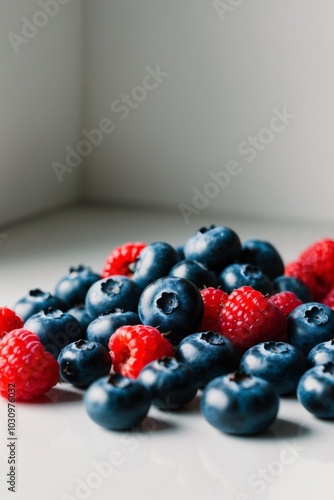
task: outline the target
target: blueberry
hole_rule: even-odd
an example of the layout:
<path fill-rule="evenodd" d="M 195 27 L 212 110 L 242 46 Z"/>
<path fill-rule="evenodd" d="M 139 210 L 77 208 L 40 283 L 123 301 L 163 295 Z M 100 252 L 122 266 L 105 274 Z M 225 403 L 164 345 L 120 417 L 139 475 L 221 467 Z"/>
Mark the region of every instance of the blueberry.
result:
<path fill-rule="evenodd" d="M 73 307 L 69 309 L 68 309 L 67 313 L 71 315 L 78 320 L 81 326 L 84 333 L 86 333 L 87 328 L 90 323 L 92 322 L 93 318 L 89 315 L 85 306 L 85 304 L 80 304 L 78 305 Z"/>
<path fill-rule="evenodd" d="M 143 383 L 151 393 L 153 404 L 160 409 L 165 410 L 175 410 L 187 404 L 195 398 L 198 389 L 194 372 L 188 365 L 178 362 L 174 357 L 165 357 L 149 363 L 140 372 L 137 380 Z"/>
<path fill-rule="evenodd" d="M 99 316 L 90 323 L 87 328 L 86 337 L 89 340 L 95 341 L 101 343 L 104 347 L 108 348 L 108 343 L 111 335 L 120 327 L 126 325 L 136 325 L 141 323 L 140 319 L 137 313 L 129 311 L 118 311 L 120 312 L 109 313 L 103 314 Z"/>
<path fill-rule="evenodd" d="M 219 273 L 228 265 L 237 261 L 240 255 L 241 249 L 241 243 L 237 234 L 230 228 L 223 226 L 217 226 L 213 225 L 209 227 L 202 227 L 191 237 L 187 240 L 184 249 L 185 258 L 192 260 L 199 261 L 214 272 Z"/>
<path fill-rule="evenodd" d="M 165 242 L 155 242 L 146 246 L 140 253 L 134 265 L 133 281 L 136 282 L 142 291 L 149 283 L 155 280 L 168 275 L 171 268 L 175 265 L 178 260 L 178 256 L 174 247 Z"/>
<path fill-rule="evenodd" d="M 60 375 L 64 381 L 78 387 L 87 387 L 96 380 L 104 376 L 109 374 L 111 367 L 111 358 L 107 349 L 100 344 L 95 342 L 81 339 L 68 345 L 62 349 L 58 357 L 58 361 L 60 369 Z"/>
<path fill-rule="evenodd" d="M 169 339 L 177 342 L 190 333 L 196 330 L 202 319 L 204 311 L 203 301 L 199 290 L 194 284 L 184 278 L 174 277 L 163 277 L 153 282 L 146 287 L 140 296 L 138 308 L 138 312 L 141 322 L 145 325 L 149 325 L 157 328 L 161 333 L 165 333 L 169 332 Z"/>
<path fill-rule="evenodd" d="M 78 320 L 69 314 L 65 313 L 60 310 L 49 310 L 49 312 L 42 311 L 31 316 L 24 324 L 24 328 L 36 334 L 39 338 L 45 349 L 53 355 L 57 359 L 61 350 L 67 345 L 77 340 L 84 338 L 84 332 Z"/>
<path fill-rule="evenodd" d="M 147 416 L 152 401 L 151 396 L 148 390 L 141 382 L 116 374 L 112 374 L 101 378 L 92 383 L 85 392 L 84 399 L 85 408 L 88 414 L 93 421 L 104 428 L 116 430 L 127 430 L 141 423 L 143 419 Z"/>
<path fill-rule="evenodd" d="M 65 303 L 60 298 L 53 295 L 49 292 L 43 291 L 37 288 L 29 291 L 27 295 L 18 300 L 14 306 L 14 311 L 22 320 L 24 322 L 31 316 L 40 311 L 46 311 L 50 308 L 66 311 L 67 307 Z"/>
<path fill-rule="evenodd" d="M 324 365 L 315 366 L 306 371 L 299 381 L 297 392 L 297 397 L 305 409 L 317 417 L 322 418 L 334 418 L 334 363 L 329 362 Z"/>
<path fill-rule="evenodd" d="M 309 289 L 302 281 L 297 278 L 291 276 L 283 275 L 274 279 L 272 283 L 273 285 L 273 293 L 277 293 L 287 291 L 291 291 L 304 303 L 312 301 L 312 297 L 311 293 Z"/>
<path fill-rule="evenodd" d="M 293 346 L 285 342 L 278 342 L 270 341 L 258 344 L 248 349 L 244 354 L 240 362 L 240 370 L 249 374 L 255 376 L 265 379 L 272 384 L 280 395 L 290 393 L 295 391 L 297 387 L 300 378 L 307 368 L 307 364 L 305 356 L 297 349 Z"/>
<path fill-rule="evenodd" d="M 68 274 L 59 280 L 55 287 L 55 295 L 61 298 L 66 303 L 69 308 L 82 303 L 85 301 L 85 297 L 88 290 L 93 283 L 101 279 L 100 275 L 92 271 L 90 267 L 82 265 L 70 267 Z"/>
<path fill-rule="evenodd" d="M 271 281 L 261 270 L 259 267 L 251 264 L 245 264 L 235 263 L 226 267 L 219 276 L 219 283 L 222 289 L 229 294 L 235 289 L 244 286 L 250 286 L 256 290 L 260 291 L 263 295 L 270 294 L 273 289 Z"/>
<path fill-rule="evenodd" d="M 218 287 L 218 282 L 216 274 L 212 271 L 206 268 L 202 263 L 191 260 L 184 259 L 173 266 L 169 273 L 169 276 L 173 276 L 185 278 L 195 284 L 196 287 L 200 289 L 207 287 Z"/>
<path fill-rule="evenodd" d="M 127 311 L 137 312 L 138 302 L 140 294 L 140 290 L 136 283 L 130 278 L 120 275 L 115 275 L 96 281 L 89 289 L 86 295 L 85 303 L 88 313 L 94 318 L 95 318 L 102 314 L 120 309 Z"/>
<path fill-rule="evenodd" d="M 318 344 L 332 339 L 334 334 L 334 311 L 329 307 L 321 303 L 315 302 L 310 302 L 297 306 L 289 315 L 287 325 L 287 341 L 299 349 L 307 356 L 312 348 Z"/>
<path fill-rule="evenodd" d="M 265 430 L 275 421 L 279 407 L 279 397 L 272 384 L 261 378 L 245 374 L 241 372 L 234 372 L 234 373 L 221 376 L 214 379 L 204 388 L 201 399 L 201 410 L 202 414 L 209 424 L 221 431 L 228 434 L 243 435 L 250 435 L 257 434 Z"/>
<path fill-rule="evenodd" d="M 180 342 L 175 352 L 176 358 L 181 362 L 185 363 L 191 367 L 195 373 L 198 385 L 202 388 L 210 381 L 214 378 L 236 370 L 239 366 L 240 356 L 239 352 L 232 342 L 224 336 L 211 331 L 194 333 L 187 336 Z"/>
<path fill-rule="evenodd" d="M 334 339 L 317 344 L 309 353 L 307 360 L 310 367 L 318 365 L 322 365 L 330 362 L 334 362 Z"/>
<path fill-rule="evenodd" d="M 254 239 L 252 239 L 245 242 L 242 246 L 239 262 L 251 264 L 261 269 L 262 272 L 272 280 L 284 273 L 284 264 L 281 256 L 275 247 L 270 243 L 266 241 Z"/>

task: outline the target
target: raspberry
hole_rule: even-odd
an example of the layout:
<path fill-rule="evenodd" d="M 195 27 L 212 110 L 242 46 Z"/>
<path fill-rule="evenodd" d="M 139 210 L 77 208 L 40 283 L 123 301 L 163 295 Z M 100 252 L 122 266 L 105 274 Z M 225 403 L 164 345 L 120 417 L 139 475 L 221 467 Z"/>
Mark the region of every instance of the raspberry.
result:
<path fill-rule="evenodd" d="M 322 302 L 324 304 L 334 309 L 334 286 L 326 295 L 323 299 Z"/>
<path fill-rule="evenodd" d="M 142 242 L 129 242 L 119 246 L 115 247 L 108 256 L 105 262 L 102 272 L 101 276 L 104 278 L 114 275 L 123 275 L 128 277 L 132 277 L 133 273 L 133 266 L 142 249 L 146 247 L 146 244 Z"/>
<path fill-rule="evenodd" d="M 285 316 L 288 316 L 292 310 L 303 303 L 293 292 L 289 291 L 279 292 L 269 297 L 268 300 L 282 311 Z"/>
<path fill-rule="evenodd" d="M 285 275 L 294 277 L 298 279 L 306 285 L 310 291 L 314 301 L 321 301 L 322 299 L 328 292 L 329 287 L 327 286 L 317 278 L 313 272 L 312 268 L 304 262 L 297 260 L 286 265 L 285 270 Z"/>
<path fill-rule="evenodd" d="M 155 328 L 151 326 L 137 325 L 127 325 L 119 328 L 111 335 L 108 345 L 110 352 L 113 367 L 115 372 L 130 378 L 136 378 L 142 368 L 150 362 L 165 356 L 174 356 L 174 350 L 170 342 Z"/>
<path fill-rule="evenodd" d="M 220 332 L 220 326 L 219 319 L 221 311 L 225 304 L 228 298 L 228 294 L 222 290 L 213 287 L 210 287 L 199 290 L 203 300 L 204 308 L 204 314 L 200 325 L 197 331 L 212 331 L 218 333 Z"/>
<path fill-rule="evenodd" d="M 287 320 L 283 313 L 260 292 L 248 286 L 243 286 L 233 291 L 230 295 L 220 315 L 221 330 L 222 334 L 231 340 L 241 352 L 258 343 L 271 340 L 281 341 L 285 337 Z"/>
<path fill-rule="evenodd" d="M 19 316 L 17 316 L 13 310 L 7 307 L 0 307 L 0 339 L 7 333 L 15 329 L 20 328 L 23 326 L 23 322 Z"/>
<path fill-rule="evenodd" d="M 15 384 L 16 392 L 14 397 L 18 400 L 28 400 L 45 393 L 51 389 L 59 381 L 59 367 L 58 363 L 50 353 L 46 352 L 37 335 L 25 329 L 22 328 L 13 330 L 5 335 L 0 341 L 0 395 L 7 398 L 8 384 Z"/>

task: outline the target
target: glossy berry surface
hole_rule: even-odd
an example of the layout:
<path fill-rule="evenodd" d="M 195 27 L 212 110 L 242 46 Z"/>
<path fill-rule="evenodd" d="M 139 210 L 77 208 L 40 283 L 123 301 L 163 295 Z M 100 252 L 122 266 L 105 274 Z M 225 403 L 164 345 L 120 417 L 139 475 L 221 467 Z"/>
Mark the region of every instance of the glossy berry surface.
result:
<path fill-rule="evenodd" d="M 81 326 L 82 330 L 84 334 L 84 338 L 86 338 L 86 332 L 88 325 L 92 322 L 93 318 L 89 315 L 85 306 L 85 304 L 80 304 L 78 305 L 73 307 L 67 310 L 66 312 L 72 316 L 76 319 L 77 319 Z"/>
<path fill-rule="evenodd" d="M 245 264 L 235 263 L 226 267 L 219 276 L 219 283 L 222 289 L 229 294 L 234 290 L 243 286 L 249 286 L 259 291 L 264 295 L 271 293 L 273 289 L 271 281 L 261 270 L 260 268 L 251 264 Z"/>
<path fill-rule="evenodd" d="M 113 374 L 100 378 L 91 384 L 86 391 L 84 397 L 84 403 L 87 413 L 94 422 L 107 429 L 120 430 L 127 430 L 141 423 L 147 415 L 151 404 L 151 395 L 145 386 L 138 381 L 127 378 L 119 374 Z"/>
<path fill-rule="evenodd" d="M 13 330 L 5 335 L 0 341 L 0 393 L 2 397 L 7 398 L 9 387 L 15 385 L 15 399 L 20 400 L 28 400 L 41 395 L 49 391 L 59 381 L 59 367 L 57 362 L 51 354 L 45 350 L 37 335 L 23 328 Z"/>
<path fill-rule="evenodd" d="M 141 290 L 142 290 L 153 281 L 168 275 L 171 269 L 178 261 L 178 256 L 174 247 L 168 243 L 164 242 L 154 242 L 149 244 L 141 251 L 136 260 L 134 267 L 133 279 L 138 285 Z"/>
<path fill-rule="evenodd" d="M 241 249 L 241 243 L 239 238 L 235 231 L 225 226 L 217 226 L 213 225 L 209 227 L 202 227 L 186 241 L 184 248 L 184 252 L 186 259 L 198 261 L 202 263 L 208 268 L 213 270 L 214 272 L 219 273 L 227 266 L 232 263 L 237 261 L 240 255 Z"/>
<path fill-rule="evenodd" d="M 141 323 L 138 314 L 130 311 L 120 311 L 118 312 L 108 313 L 100 315 L 89 324 L 87 328 L 86 337 L 88 340 L 95 341 L 99 343 L 108 348 L 109 340 L 111 336 L 116 330 L 122 326 L 129 325 L 137 325 Z"/>
<path fill-rule="evenodd" d="M 307 368 L 307 362 L 305 356 L 293 346 L 284 342 L 275 342 L 271 341 L 258 344 L 248 349 L 244 354 L 240 362 L 240 370 L 248 374 L 262 378 L 273 384 L 279 395 L 295 392 L 300 378 Z"/>
<path fill-rule="evenodd" d="M 209 424 L 221 431 L 228 434 L 243 435 L 250 435 L 257 434 L 265 430 L 275 421 L 279 407 L 279 397 L 273 385 L 263 379 L 238 372 L 234 373 L 221 376 L 214 379 L 207 385 L 203 391 L 201 399 L 201 412 Z"/>
<path fill-rule="evenodd" d="M 230 295 L 222 310 L 220 319 L 221 323 L 221 330 L 223 334 L 232 341 L 241 352 L 258 343 L 271 340 L 282 341 L 285 337 L 287 320 L 283 313 L 262 294 L 258 291 L 248 286 L 244 286 L 233 291 Z"/>
<path fill-rule="evenodd" d="M 208 287 L 200 291 L 204 306 L 204 312 L 202 320 L 197 330 L 201 332 L 212 330 L 211 331 L 219 333 L 221 328 L 219 319 L 222 309 L 228 299 L 228 294 L 221 289 L 212 287 Z"/>
<path fill-rule="evenodd" d="M 303 303 L 293 292 L 285 291 L 287 292 L 279 292 L 268 297 L 268 300 L 282 311 L 285 316 L 288 316 L 295 308 Z"/>
<path fill-rule="evenodd" d="M 287 291 L 292 292 L 303 302 L 309 302 L 313 300 L 312 295 L 309 289 L 306 284 L 296 277 L 284 275 L 278 277 L 273 280 L 273 293 L 285 292 Z"/>
<path fill-rule="evenodd" d="M 14 311 L 22 320 L 24 322 L 31 316 L 36 313 L 42 311 L 48 311 L 49 308 L 55 309 L 59 309 L 66 312 L 67 307 L 65 303 L 59 298 L 53 295 L 49 292 L 45 292 L 37 288 L 29 291 L 28 294 L 17 301 L 14 306 Z"/>
<path fill-rule="evenodd" d="M 152 362 L 145 366 L 139 374 L 137 380 L 143 383 L 151 393 L 153 404 L 160 409 L 165 410 L 175 410 L 187 404 L 195 398 L 198 389 L 195 375 L 192 369 L 187 365 L 178 361 L 173 357 L 163 357 Z"/>
<path fill-rule="evenodd" d="M 140 290 L 136 283 L 131 279 L 127 277 L 119 275 L 115 275 L 97 281 L 90 287 L 86 295 L 85 304 L 88 312 L 92 318 L 95 318 L 102 314 L 109 312 L 114 312 L 119 309 L 127 311 L 137 312 L 138 302 L 140 294 Z"/>
<path fill-rule="evenodd" d="M 17 315 L 13 310 L 5 306 L 4 307 L 0 307 L 0 339 L 7 333 L 12 330 L 20 328 L 23 326 L 23 321 Z"/>
<path fill-rule="evenodd" d="M 59 355 L 58 360 L 61 378 L 66 382 L 78 387 L 87 387 L 97 379 L 109 374 L 111 367 L 111 359 L 108 350 L 100 344 L 94 342 L 81 339 L 70 344 L 63 348 Z"/>
<path fill-rule="evenodd" d="M 87 291 L 93 283 L 101 279 L 100 275 L 92 271 L 90 267 L 82 265 L 69 267 L 69 273 L 60 279 L 55 286 L 55 295 L 63 300 L 69 309 L 84 302 Z"/>
<path fill-rule="evenodd" d="M 193 283 L 197 288 L 202 289 L 206 287 L 216 287 L 218 284 L 218 280 L 216 274 L 212 271 L 206 268 L 202 263 L 191 260 L 186 260 L 186 259 L 179 262 L 173 266 L 169 273 L 169 276 L 173 276 L 180 277 L 184 278 Z"/>
<path fill-rule="evenodd" d="M 110 253 L 107 258 L 103 267 L 102 274 L 102 278 L 108 277 L 112 275 L 123 275 L 130 278 L 133 276 L 133 271 L 135 262 L 141 251 L 145 248 L 146 244 L 142 242 L 127 242 L 122 245 L 115 247 Z"/>
<path fill-rule="evenodd" d="M 308 355 L 307 361 L 310 367 L 318 365 L 323 365 L 329 362 L 334 362 L 334 339 L 317 344 L 316 346 L 312 348 Z"/>
<path fill-rule="evenodd" d="M 127 377 L 136 378 L 141 370 L 145 366 L 150 362 L 165 356 L 174 356 L 174 350 L 170 342 L 155 328 L 151 326 L 137 325 L 127 325 L 119 328 L 110 338 L 108 346 L 109 347 L 113 368 L 115 372 Z"/>
<path fill-rule="evenodd" d="M 197 381 L 199 387 L 203 387 L 214 378 L 238 369 L 240 358 L 240 353 L 231 341 L 225 337 L 212 331 L 205 331 L 191 334 L 185 337 L 180 343 L 175 351 L 175 355 L 178 360 L 190 366 L 195 374 Z"/>
<path fill-rule="evenodd" d="M 177 342 L 190 333 L 196 330 L 202 320 L 204 309 L 202 298 L 199 290 L 194 284 L 184 278 L 174 277 L 164 277 L 153 282 L 145 288 L 140 297 L 138 308 L 138 313 L 142 323 L 148 325 L 158 328 L 161 333 L 165 333 L 169 332 L 169 338 Z"/>
<path fill-rule="evenodd" d="M 59 310 L 51 310 L 47 312 L 42 311 L 31 316 L 24 324 L 24 328 L 25 328 L 35 333 L 38 337 L 46 350 L 52 354 L 57 359 L 62 349 L 69 344 L 84 337 L 83 331 L 79 322 L 72 316 Z"/>
<path fill-rule="evenodd" d="M 300 380 L 297 390 L 297 397 L 305 409 L 317 417 L 330 419 L 334 418 L 334 363 L 330 362 L 323 365 L 315 366 L 306 371 Z"/>
<path fill-rule="evenodd" d="M 262 240 L 251 239 L 243 243 L 239 261 L 242 263 L 246 263 L 251 264 L 261 269 L 262 273 L 272 280 L 284 273 L 284 265 L 282 257 L 278 251 L 270 242 Z"/>
<path fill-rule="evenodd" d="M 287 333 L 288 341 L 303 352 L 307 356 L 311 349 L 318 344 L 332 339 L 334 330 L 334 311 L 329 307 L 323 304 L 316 302 L 309 302 L 301 305 L 294 309 L 288 317 Z"/>

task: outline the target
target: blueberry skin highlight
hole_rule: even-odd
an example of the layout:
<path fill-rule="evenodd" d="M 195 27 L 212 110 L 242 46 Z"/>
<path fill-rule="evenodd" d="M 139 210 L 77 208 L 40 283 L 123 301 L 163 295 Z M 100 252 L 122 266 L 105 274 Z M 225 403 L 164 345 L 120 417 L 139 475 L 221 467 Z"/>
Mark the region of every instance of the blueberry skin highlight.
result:
<path fill-rule="evenodd" d="M 197 287 L 192 283 L 184 278 L 174 277 L 163 277 L 151 283 L 145 288 L 140 297 L 138 307 L 138 314 L 142 323 L 148 325 L 155 327 L 162 333 L 170 332 L 168 338 L 173 341 L 178 342 L 187 335 L 196 330 L 202 319 L 204 312 L 204 307 L 201 295 Z"/>
<path fill-rule="evenodd" d="M 211 331 L 194 333 L 187 336 L 180 342 L 175 352 L 176 359 L 190 366 L 194 372 L 197 380 L 198 386 L 202 388 L 213 379 L 219 376 L 232 372 L 238 368 L 241 355 L 235 345 L 228 339 L 224 336 Z"/>
<path fill-rule="evenodd" d="M 137 380 L 143 383 L 151 393 L 153 400 L 153 404 L 161 410 L 175 410 L 185 405 L 193 400 L 197 393 L 198 388 L 195 375 L 193 371 L 188 365 L 178 362 L 174 357 L 164 357 L 150 363 L 143 368 L 139 374 Z"/>
<path fill-rule="evenodd" d="M 91 321 L 87 328 L 86 337 L 89 340 L 94 341 L 100 343 L 109 350 L 108 347 L 108 343 L 112 334 L 120 327 L 126 325 L 136 325 L 141 323 L 140 319 L 137 313 L 129 311 L 123 312 L 118 312 L 103 314 Z"/>
<path fill-rule="evenodd" d="M 150 393 L 144 385 L 136 380 L 129 379 L 118 374 L 112 374 L 99 379 L 89 386 L 84 395 L 84 403 L 86 411 L 92 420 L 99 425 L 107 429 L 120 430 L 127 430 L 141 423 L 147 415 L 152 402 Z"/>
<path fill-rule="evenodd" d="M 218 280 L 216 274 L 212 271 L 206 268 L 202 263 L 191 260 L 184 259 L 173 266 L 169 273 L 169 276 L 173 276 L 180 277 L 184 278 L 193 283 L 197 288 L 201 289 L 207 287 L 218 287 Z"/>
<path fill-rule="evenodd" d="M 297 390 L 297 395 L 298 399 L 307 411 L 319 418 L 330 419 L 334 419 L 334 363 L 330 362 L 323 365 L 315 366 L 306 371 L 300 380 Z"/>
<path fill-rule="evenodd" d="M 287 322 L 287 341 L 303 352 L 306 357 L 307 357 L 311 349 L 320 343 L 330 340 L 334 337 L 334 312 L 330 307 L 318 302 L 309 302 L 298 306 L 289 314 Z"/>
<path fill-rule="evenodd" d="M 176 250 L 169 243 L 163 242 L 155 242 L 146 246 L 140 253 L 134 265 L 134 269 L 133 280 L 139 287 L 142 290 L 152 282 L 160 278 L 168 275 L 170 270 L 178 261 L 178 255 Z"/>
<path fill-rule="evenodd" d="M 246 263 L 251 264 L 261 269 L 262 273 L 266 275 L 271 280 L 272 280 L 279 276 L 284 274 L 284 263 L 282 257 L 274 246 L 270 243 L 263 240 L 252 239 L 246 241 L 242 246 L 241 253 L 239 261 L 242 263 Z"/>
<path fill-rule="evenodd" d="M 237 372 L 214 378 L 204 389 L 202 394 L 200 406 L 202 414 L 209 424 L 221 431 L 228 434 L 241 435 L 251 435 L 260 433 L 269 427 L 276 419 L 279 407 L 279 397 L 272 384 L 260 378 L 244 374 L 240 372 Z"/>
<path fill-rule="evenodd" d="M 192 236 L 188 239 L 184 247 L 185 258 L 201 262 L 208 268 L 212 270 L 218 274 L 227 266 L 238 260 L 241 252 L 241 243 L 237 234 L 230 228 L 223 226 L 217 226 L 213 225 L 209 227 L 202 227 Z"/>
<path fill-rule="evenodd" d="M 59 309 L 65 311 L 68 309 L 65 303 L 60 298 L 53 295 L 49 292 L 45 292 L 37 288 L 29 291 L 28 294 L 17 301 L 14 306 L 14 311 L 22 320 L 24 322 L 30 317 L 35 314 L 41 311 L 46 311 L 51 308 L 54 309 Z"/>
<path fill-rule="evenodd" d="M 131 279 L 121 275 L 114 275 L 109 277 L 96 281 L 89 289 L 86 295 L 85 303 L 88 313 L 92 318 L 96 318 L 101 314 L 118 310 L 137 312 L 138 302 L 140 294 L 140 290 L 136 283 Z"/>
<path fill-rule="evenodd" d="M 248 349 L 243 355 L 240 362 L 240 370 L 248 374 L 265 379 L 272 384 L 280 395 L 291 393 L 296 390 L 300 378 L 307 369 L 307 363 L 306 358 L 297 348 L 287 343 L 270 341 L 258 344 Z"/>
<path fill-rule="evenodd" d="M 68 308 L 81 304 L 85 301 L 85 297 L 88 290 L 93 283 L 101 279 L 100 275 L 92 271 L 90 267 L 82 265 L 70 267 L 69 273 L 60 279 L 55 286 L 55 295 L 59 297 L 67 304 Z"/>
<path fill-rule="evenodd" d="M 310 351 L 307 359 L 309 367 L 311 367 L 319 365 L 323 365 L 329 362 L 334 362 L 334 339 L 317 344 L 314 348 Z"/>
<path fill-rule="evenodd" d="M 61 378 L 66 382 L 78 387 L 86 388 L 96 380 L 108 374 L 111 368 L 111 358 L 108 350 L 98 343 L 82 339 L 72 343 L 63 348 L 58 357 Z"/>
<path fill-rule="evenodd" d="M 264 295 L 271 294 L 273 289 L 272 283 L 268 276 L 263 273 L 260 268 L 251 264 L 245 264 L 235 263 L 228 266 L 223 270 L 219 276 L 219 283 L 222 289 L 229 294 L 235 289 L 244 286 L 250 286 L 256 290 L 260 291 Z"/>

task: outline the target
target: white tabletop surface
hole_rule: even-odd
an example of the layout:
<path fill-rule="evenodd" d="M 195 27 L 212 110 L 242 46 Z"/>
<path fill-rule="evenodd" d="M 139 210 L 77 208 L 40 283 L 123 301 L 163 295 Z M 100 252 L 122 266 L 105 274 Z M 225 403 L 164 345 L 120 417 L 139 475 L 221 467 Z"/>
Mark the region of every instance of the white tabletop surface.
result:
<path fill-rule="evenodd" d="M 152 499 L 231 500 L 333 499 L 334 422 L 317 420 L 292 397 L 282 398 L 277 421 L 261 436 L 244 438 L 228 436 L 217 431 L 204 420 L 199 411 L 199 397 L 181 411 L 168 413 L 152 408 L 140 428 L 131 432 L 106 431 L 89 419 L 82 404 L 82 393 L 66 385 L 58 386 L 34 403 L 16 403 L 17 453 L 16 494 L 7 490 L 8 457 L 7 438 L 7 400 L 0 400 L 0 498 L 20 500 L 63 500 L 84 499 L 99 500 Z M 128 241 L 166 241 L 175 245 L 184 243 L 197 228 L 215 223 L 233 228 L 244 242 L 247 238 L 261 238 L 272 242 L 281 253 L 285 261 L 293 260 L 304 247 L 324 236 L 334 237 L 334 230 L 329 226 L 315 224 L 302 225 L 240 220 L 224 216 L 209 216 L 205 213 L 193 217 L 187 226 L 178 213 L 85 207 L 69 209 L 2 230 L 3 237 L 0 246 L 0 305 L 11 306 L 33 287 L 52 291 L 57 280 L 68 272 L 70 265 L 87 264 L 100 273 L 106 257 L 113 247 Z"/>

